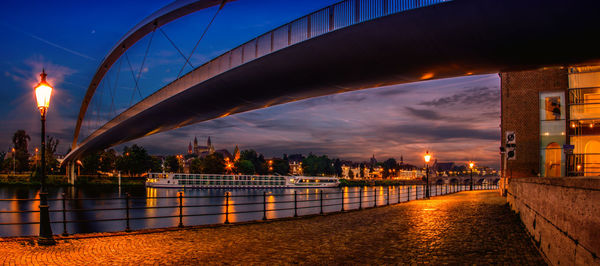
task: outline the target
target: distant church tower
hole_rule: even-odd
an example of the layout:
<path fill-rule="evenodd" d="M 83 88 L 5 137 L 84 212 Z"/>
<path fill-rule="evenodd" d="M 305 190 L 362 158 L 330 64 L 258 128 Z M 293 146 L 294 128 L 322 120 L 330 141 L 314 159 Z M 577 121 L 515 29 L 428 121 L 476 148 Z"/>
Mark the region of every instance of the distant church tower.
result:
<path fill-rule="evenodd" d="M 191 141 L 188 146 L 188 154 L 192 154 L 193 152 Z"/>
<path fill-rule="evenodd" d="M 214 147 L 212 145 L 210 136 L 209 135 L 207 142 L 207 149 L 209 153 L 209 154 L 213 154 L 215 151 Z"/>
<path fill-rule="evenodd" d="M 199 154 L 198 149 L 198 142 L 196 136 L 194 139 L 193 149 L 193 153 L 198 154 Z"/>

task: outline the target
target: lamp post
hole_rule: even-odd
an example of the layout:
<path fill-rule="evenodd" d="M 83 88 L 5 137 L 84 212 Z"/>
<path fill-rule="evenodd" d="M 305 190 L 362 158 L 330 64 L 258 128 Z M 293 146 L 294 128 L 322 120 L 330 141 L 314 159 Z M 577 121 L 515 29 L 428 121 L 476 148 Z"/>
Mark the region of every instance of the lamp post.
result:
<path fill-rule="evenodd" d="M 51 245 L 55 244 L 53 237 L 50 221 L 49 212 L 49 207 L 47 197 L 47 193 L 45 185 L 45 125 L 46 115 L 49 104 L 52 91 L 52 87 L 46 81 L 46 74 L 44 70 L 40 75 L 41 79 L 40 83 L 34 88 L 38 108 L 41 114 L 41 172 L 40 170 L 41 176 L 40 201 L 40 223 L 38 243 L 40 245 Z"/>
<path fill-rule="evenodd" d="M 425 194 L 426 192 L 426 198 L 428 198 L 430 197 L 429 180 L 429 171 L 428 164 L 431 158 L 431 156 L 427 150 L 425 156 L 424 154 L 424 159 L 426 163 L 426 189 Z"/>
<path fill-rule="evenodd" d="M 14 147 L 12 149 L 13 169 L 13 175 L 17 174 L 16 173 L 16 164 L 15 159 L 16 151 Z"/>
<path fill-rule="evenodd" d="M 470 174 L 470 190 L 473 190 L 473 170 L 474 164 L 473 162 L 469 162 Z"/>

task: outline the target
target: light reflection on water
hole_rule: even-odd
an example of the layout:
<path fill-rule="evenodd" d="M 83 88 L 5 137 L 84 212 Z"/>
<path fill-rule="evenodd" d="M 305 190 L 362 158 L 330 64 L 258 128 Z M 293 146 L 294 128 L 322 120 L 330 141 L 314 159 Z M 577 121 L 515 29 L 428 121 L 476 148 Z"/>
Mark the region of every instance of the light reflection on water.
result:
<path fill-rule="evenodd" d="M 131 230 L 177 226 L 179 222 L 179 202 L 178 193 L 183 190 L 183 225 L 217 224 L 225 221 L 225 212 L 229 212 L 229 223 L 263 219 L 263 193 L 266 193 L 267 219 L 290 217 L 294 215 L 294 189 L 173 189 L 137 187 L 112 187 L 96 186 L 78 188 L 70 187 L 49 187 L 49 199 L 62 199 L 62 193 L 67 194 L 66 209 L 75 211 L 67 212 L 67 221 L 76 221 L 67 225 L 67 233 L 81 233 L 121 231 L 125 229 L 126 221 L 91 221 L 101 219 L 116 219 L 125 218 L 125 210 L 113 210 L 126 207 L 125 194 L 131 194 L 130 204 Z M 423 197 L 423 186 L 408 186 L 372 187 L 323 188 L 323 212 L 341 211 L 342 197 L 345 210 L 358 209 L 360 199 L 362 208 L 373 207 L 376 199 L 377 206 L 386 205 L 389 191 L 389 204 L 406 201 L 410 192 L 410 200 Z M 303 189 L 296 189 L 297 199 L 298 215 L 316 214 L 320 213 L 320 189 Z M 38 187 L 18 186 L 0 187 L 0 199 L 39 199 Z M 15 236 L 38 235 L 39 224 L 29 225 L 0 225 L 0 236 Z M 38 222 L 39 212 L 26 212 L 24 213 L 2 213 L 0 223 L 15 223 Z M 11 211 L 38 210 L 39 201 L 0 201 L 0 211 Z M 51 221 L 62 221 L 62 200 L 50 200 L 51 214 Z M 52 223 L 53 234 L 63 233 L 63 223 Z M 175 217 L 152 219 L 134 219 L 138 218 L 173 216 Z M 231 192 L 227 209 L 225 192 Z M 86 209 L 100 209 L 105 209 L 101 211 L 86 211 Z"/>

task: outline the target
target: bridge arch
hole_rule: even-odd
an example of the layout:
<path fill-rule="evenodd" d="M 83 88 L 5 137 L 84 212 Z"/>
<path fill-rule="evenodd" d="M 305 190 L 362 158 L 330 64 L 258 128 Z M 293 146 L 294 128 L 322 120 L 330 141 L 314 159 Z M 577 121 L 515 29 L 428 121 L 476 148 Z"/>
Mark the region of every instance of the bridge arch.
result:
<path fill-rule="evenodd" d="M 432 79 L 580 63 L 600 59 L 600 50 L 589 41 L 589 31 L 599 28 L 599 22 L 593 18 L 600 5 L 597 1 L 576 1 L 458 0 L 445 2 L 446 1 L 417 1 L 421 3 L 442 3 L 437 5 L 384 15 L 362 16 L 360 12 L 352 14 L 353 20 L 336 29 L 335 18 L 324 23 L 335 26 L 315 34 L 307 29 L 296 42 L 290 44 L 288 35 L 288 46 L 275 50 L 271 40 L 271 53 L 259 54 L 260 39 L 264 38 L 274 40 L 277 31 L 310 24 L 311 19 L 327 14 L 331 8 L 318 11 L 261 36 L 207 63 L 161 89 L 108 122 L 77 146 L 65 157 L 66 162 L 80 156 L 87 151 L 102 149 L 141 137 L 228 115 L 318 96 L 354 90 Z M 237 61 L 236 51 L 243 53 L 247 48 L 256 52 L 246 61 Z M 211 104 L 194 108 L 181 108 L 194 105 L 191 100 L 200 98 Z M 563 22 L 571 18 L 580 22 L 581 27 L 574 29 Z M 360 4 L 369 0 L 347 0 L 338 4 Z M 571 43 L 578 43 L 578 49 L 563 49 Z M 372 3 L 388 3 L 391 1 L 372 1 Z M 402 4 L 415 1 L 401 0 Z M 513 40 L 528 40 L 519 43 Z M 512 30 L 505 30 L 508 25 Z"/>

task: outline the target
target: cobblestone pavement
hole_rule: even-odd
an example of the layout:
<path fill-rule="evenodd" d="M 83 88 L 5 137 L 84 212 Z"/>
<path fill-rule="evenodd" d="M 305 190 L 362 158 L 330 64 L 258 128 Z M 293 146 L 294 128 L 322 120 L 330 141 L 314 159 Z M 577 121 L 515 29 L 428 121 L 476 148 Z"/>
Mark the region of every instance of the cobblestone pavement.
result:
<path fill-rule="evenodd" d="M 334 264 L 475 264 L 544 265 L 544 261 L 523 229 L 517 216 L 511 212 L 497 192 L 482 191 L 460 193 L 385 207 L 322 216 L 249 224 L 140 233 L 128 233 L 98 237 L 59 240 L 57 246 L 45 247 L 36 246 L 32 240 L 0 240 L 0 264 L 51 264 L 68 265 L 111 264 Z"/>

